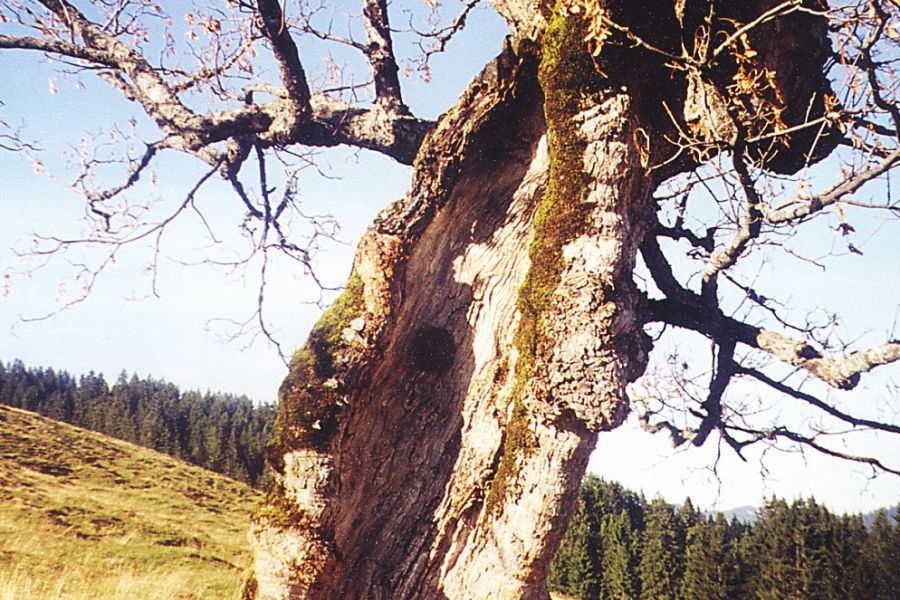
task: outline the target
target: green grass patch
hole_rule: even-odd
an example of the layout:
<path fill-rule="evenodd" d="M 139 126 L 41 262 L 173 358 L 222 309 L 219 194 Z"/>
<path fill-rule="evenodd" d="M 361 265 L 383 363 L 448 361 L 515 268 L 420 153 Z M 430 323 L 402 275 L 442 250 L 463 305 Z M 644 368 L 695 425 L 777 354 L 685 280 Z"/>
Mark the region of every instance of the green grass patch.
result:
<path fill-rule="evenodd" d="M 238 598 L 242 578 L 252 559 L 247 536 L 249 517 L 259 500 L 261 493 L 239 482 L 140 447 L 5 406 L 0 406 L 0 600 L 24 599 L 35 600 L 177 599 L 188 600 Z"/>

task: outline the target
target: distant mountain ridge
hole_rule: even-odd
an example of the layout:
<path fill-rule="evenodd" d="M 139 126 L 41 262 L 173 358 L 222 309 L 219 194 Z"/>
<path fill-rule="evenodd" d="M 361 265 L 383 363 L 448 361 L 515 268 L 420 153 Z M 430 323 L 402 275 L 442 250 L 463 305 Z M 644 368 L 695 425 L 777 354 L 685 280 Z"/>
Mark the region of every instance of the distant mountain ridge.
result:
<path fill-rule="evenodd" d="M 754 524 L 757 520 L 758 516 L 758 511 L 756 507 L 749 505 L 743 505 L 738 507 L 717 511 L 703 511 L 708 516 L 715 516 L 716 513 L 721 512 L 725 517 L 729 521 L 736 518 L 739 522 L 750 525 Z M 896 522 L 898 519 L 898 506 L 885 507 L 862 514 L 863 520 L 866 527 L 871 527 L 879 512 L 884 512 L 890 522 Z"/>
<path fill-rule="evenodd" d="M 729 521 L 736 519 L 740 522 L 746 524 L 755 524 L 758 515 L 757 508 L 751 505 L 743 505 L 736 507 L 719 511 L 703 511 L 708 516 L 715 516 L 716 512 L 721 512 L 725 517 Z"/>
<path fill-rule="evenodd" d="M 879 512 L 885 512 L 889 522 L 900 523 L 900 518 L 898 518 L 898 506 L 893 507 L 888 507 L 866 513 L 863 516 L 863 521 L 867 527 L 871 527 Z"/>

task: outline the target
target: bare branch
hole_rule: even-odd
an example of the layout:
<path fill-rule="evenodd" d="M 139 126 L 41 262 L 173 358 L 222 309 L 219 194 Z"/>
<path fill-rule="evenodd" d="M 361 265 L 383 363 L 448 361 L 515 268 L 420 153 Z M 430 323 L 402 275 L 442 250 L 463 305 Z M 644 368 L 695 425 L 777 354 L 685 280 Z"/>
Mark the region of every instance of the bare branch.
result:
<path fill-rule="evenodd" d="M 807 403 L 846 423 L 856 427 L 865 427 L 891 433 L 900 434 L 900 427 L 892 424 L 855 417 L 843 412 L 811 395 L 786 385 L 767 376 L 759 370 L 736 365 L 735 374 L 749 376 L 779 392 Z"/>
<path fill-rule="evenodd" d="M 878 78 L 878 69 L 872 55 L 872 48 L 885 33 L 885 29 L 889 21 L 889 16 L 878 2 L 871 2 L 871 9 L 876 12 L 879 18 L 878 26 L 872 30 L 868 40 L 861 47 L 862 61 L 860 66 L 864 69 L 870 86 L 873 100 L 877 107 L 890 114 L 896 136 L 900 141 L 900 107 L 884 98 Z"/>
<path fill-rule="evenodd" d="M 676 299 L 680 302 L 687 303 L 695 300 L 695 296 L 680 285 L 673 273 L 671 266 L 661 250 L 655 236 L 651 233 L 645 237 L 640 247 L 641 253 L 655 283 L 667 297 Z"/>
<path fill-rule="evenodd" d="M 304 130 L 302 136 L 302 143 L 309 145 L 326 147 L 346 144 L 377 151 L 387 155 L 404 164 L 412 164 L 424 137 L 434 126 L 433 122 L 419 119 L 411 115 L 385 110 L 377 105 L 370 109 L 360 108 L 318 93 L 311 100 L 313 110 L 312 121 Z"/>
<path fill-rule="evenodd" d="M 147 144 L 145 151 L 136 161 L 132 161 L 125 179 L 122 183 L 99 192 L 84 191 L 90 204 L 103 201 L 111 198 L 131 187 L 139 180 L 144 170 L 148 167 L 152 160 L 163 145 L 156 143 Z"/>
<path fill-rule="evenodd" d="M 760 16 L 736 29 L 736 31 L 725 39 L 722 43 L 713 50 L 711 57 L 713 60 L 726 51 L 730 50 L 734 43 L 753 29 L 759 27 L 764 24 L 799 10 L 803 10 L 803 0 L 786 0 L 761 14 Z"/>
<path fill-rule="evenodd" d="M 678 225 L 669 227 L 658 223 L 655 233 L 659 236 L 669 238 L 675 240 L 686 239 L 693 247 L 702 249 L 708 252 L 712 252 L 714 247 L 714 238 L 715 228 L 709 228 L 702 238 L 692 231 L 682 226 Z"/>
<path fill-rule="evenodd" d="M 197 155 L 211 164 L 218 161 L 218 156 L 210 149 L 200 150 L 206 146 L 239 133 L 265 132 L 274 118 L 257 107 L 247 106 L 202 117 L 190 110 L 179 98 L 161 76 L 137 50 L 103 30 L 65 0 L 40 0 L 42 4 L 55 14 L 68 27 L 73 43 L 51 42 L 38 49 L 57 53 L 116 69 L 131 80 L 128 97 L 137 101 L 167 135 L 169 145 Z M 6 38 L 6 48 L 32 48 L 31 38 L 25 38 L 24 45 L 18 43 L 21 38 Z M 75 39 L 82 39 L 84 46 L 75 46 Z"/>
<path fill-rule="evenodd" d="M 186 82 L 169 82 L 162 77 L 169 70 L 153 67 L 138 51 L 91 21 L 66 0 L 40 0 L 67 28 L 69 41 L 48 33 L 46 39 L 29 36 L 0 36 L 0 47 L 38 50 L 83 61 L 86 66 L 101 67 L 99 74 L 121 91 L 126 98 L 136 101 L 164 132 L 164 146 L 197 156 L 209 164 L 224 164 L 234 172 L 246 155 L 246 143 L 239 143 L 225 154 L 213 147 L 215 143 L 243 138 L 256 139 L 265 147 L 298 144 L 314 146 L 352 145 L 384 153 L 406 164 L 410 164 L 432 123 L 413 117 L 402 105 L 394 58 L 390 44 L 386 7 L 376 3 L 368 7 L 367 16 L 374 42 L 365 50 L 372 56 L 381 101 L 371 108 L 353 106 L 323 94 L 311 95 L 297 50 L 278 0 L 258 0 L 258 24 L 271 45 L 280 69 L 283 88 L 268 87 L 274 99 L 262 104 L 248 102 L 237 108 L 203 114 L 194 113 L 177 95 L 201 79 L 216 77 L 236 59 L 219 66 L 202 69 Z"/>
<path fill-rule="evenodd" d="M 291 103 L 294 123 L 293 127 L 289 126 L 287 130 L 294 130 L 300 123 L 304 115 L 309 112 L 310 91 L 305 72 L 300 59 L 298 50 L 288 29 L 285 24 L 285 19 L 279 0 L 258 0 L 258 8 L 259 20 L 263 33 L 269 41 L 278 64 L 282 81 L 288 93 L 288 97 Z"/>
<path fill-rule="evenodd" d="M 790 203 L 799 203 L 799 205 L 792 208 L 784 208 L 779 210 L 763 207 L 762 211 L 766 222 L 778 225 L 792 223 L 810 216 L 839 201 L 846 196 L 856 191 L 868 182 L 887 173 L 900 162 L 900 147 L 876 165 L 842 181 L 825 192 L 802 200 L 795 200 Z"/>
<path fill-rule="evenodd" d="M 707 399 L 701 404 L 701 408 L 705 411 L 695 435 L 691 441 L 693 445 L 699 446 L 703 445 L 711 432 L 720 425 L 722 418 L 722 397 L 729 384 L 731 379 L 735 372 L 736 365 L 734 361 L 735 341 L 727 338 L 719 344 L 715 374 L 710 384 Z"/>
<path fill-rule="evenodd" d="M 403 101 L 398 74 L 399 70 L 393 49 L 388 14 L 387 0 L 364 0 L 363 17 L 365 29 L 369 42 L 366 53 L 373 68 L 376 102 L 388 109 L 406 111 Z"/>
<path fill-rule="evenodd" d="M 654 434 L 665 431 L 668 434 L 671 440 L 673 447 L 678 447 L 684 445 L 688 438 L 687 435 L 692 435 L 693 432 L 687 432 L 675 426 L 667 420 L 661 420 L 654 422 L 650 421 L 651 415 L 644 413 L 639 416 L 639 420 L 641 428 L 649 433 Z"/>
<path fill-rule="evenodd" d="M 47 39 L 28 36 L 18 36 L 0 35 L 0 49 L 14 49 L 33 50 L 62 55 L 104 66 L 115 68 L 119 65 L 107 53 L 60 40 Z"/>
<path fill-rule="evenodd" d="M 780 438 L 784 438 L 802 446 L 806 446 L 826 455 L 844 460 L 866 464 L 886 473 L 900 475 L 900 469 L 887 466 L 877 458 L 838 451 L 823 445 L 817 441 L 816 436 L 806 436 L 793 431 L 785 427 L 780 426 L 763 431 L 732 424 L 725 425 L 726 431 L 735 431 L 750 436 L 747 440 L 735 440 L 735 446 L 741 449 L 761 441 L 774 441 Z"/>
<path fill-rule="evenodd" d="M 760 236 L 762 221 L 760 207 L 762 203 L 743 156 L 744 145 L 740 140 L 744 138 L 739 136 L 739 141 L 735 148 L 733 155 L 733 163 L 746 199 L 745 215 L 742 223 L 735 235 L 726 245 L 716 250 L 711 254 L 703 274 L 702 296 L 709 303 L 715 303 L 718 274 L 734 265 L 751 241 Z M 735 126 L 742 131 L 740 122 L 735 118 Z"/>
<path fill-rule="evenodd" d="M 30 255 L 51 257 L 68 247 L 89 244 L 104 246 L 108 248 L 103 259 L 97 267 L 91 267 L 85 264 L 75 265 L 81 268 L 76 279 L 82 282 L 80 294 L 54 310 L 35 317 L 19 317 L 26 322 L 46 320 L 73 306 L 83 302 L 89 297 L 98 279 L 105 270 L 114 263 L 117 254 L 125 247 L 155 235 L 157 254 L 161 236 L 172 222 L 193 203 L 194 199 L 201 188 L 218 170 L 218 164 L 202 176 L 194 185 L 179 205 L 164 219 L 144 230 L 124 237 L 110 236 L 94 236 L 84 239 L 66 239 L 50 238 L 54 246 L 48 249 L 31 251 Z M 155 268 L 154 270 L 154 287 L 155 285 Z"/>
<path fill-rule="evenodd" d="M 455 35 L 464 29 L 468 16 L 482 0 L 466 0 L 463 8 L 449 24 L 442 28 L 430 31 L 422 31 L 415 29 L 410 18 L 410 29 L 424 40 L 432 40 L 433 44 L 428 46 L 420 40 L 418 45 L 423 55 L 419 62 L 420 68 L 427 71 L 430 58 L 434 55 L 445 51 L 449 43 Z"/>

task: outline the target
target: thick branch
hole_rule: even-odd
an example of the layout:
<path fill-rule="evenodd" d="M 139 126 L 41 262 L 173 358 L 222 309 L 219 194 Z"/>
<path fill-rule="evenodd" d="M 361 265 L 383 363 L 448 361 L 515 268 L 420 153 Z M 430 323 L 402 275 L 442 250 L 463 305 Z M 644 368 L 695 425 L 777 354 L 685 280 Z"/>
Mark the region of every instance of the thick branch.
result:
<path fill-rule="evenodd" d="M 694 302 L 686 303 L 670 299 L 648 301 L 650 321 L 660 321 L 676 326 L 692 330 L 717 340 L 732 338 L 741 343 L 766 352 L 783 362 L 803 369 L 829 385 L 841 389 L 852 389 L 857 385 L 860 375 L 876 367 L 900 360 L 900 341 L 894 340 L 873 348 L 848 354 L 839 358 L 824 358 L 815 348 L 805 341 L 791 338 L 778 333 L 741 322 L 725 315 L 716 307 L 703 306 L 697 297 Z"/>
<path fill-rule="evenodd" d="M 134 83 L 130 90 L 136 100 L 167 135 L 169 147 L 178 148 L 199 155 L 211 164 L 219 159 L 211 152 L 197 153 L 202 147 L 231 137 L 237 132 L 243 133 L 264 131 L 271 123 L 269 117 L 257 107 L 249 106 L 227 112 L 216 113 L 208 117 L 199 116 L 182 103 L 173 90 L 137 50 L 105 32 L 65 0 L 41 0 L 42 4 L 68 25 L 73 40 L 79 38 L 85 42 L 83 46 L 61 42 L 49 42 L 42 48 L 33 48 L 32 38 L 7 38 L 5 47 L 39 49 L 94 62 L 103 66 L 119 70 Z"/>
<path fill-rule="evenodd" d="M 639 423 L 641 428 L 648 433 L 655 434 L 663 431 L 669 435 L 673 447 L 678 447 L 683 445 L 687 440 L 686 434 L 693 435 L 693 431 L 686 431 L 679 428 L 668 421 L 663 420 L 653 423 L 650 420 L 651 415 L 642 413 L 639 417 Z"/>
<path fill-rule="evenodd" d="M 656 284 L 665 296 L 676 299 L 680 302 L 694 302 L 695 295 L 683 288 L 674 276 L 671 266 L 659 246 L 656 236 L 652 233 L 644 238 L 640 247 L 641 254 Z"/>
<path fill-rule="evenodd" d="M 256 136 L 267 146 L 296 144 L 331 147 L 344 144 L 380 152 L 405 164 L 411 164 L 425 135 L 433 128 L 433 122 L 378 105 L 372 108 L 361 108 L 321 94 L 309 98 L 309 114 L 298 122 L 296 102 L 287 90 L 277 90 L 276 99 L 266 103 L 249 105 L 239 109 L 202 116 L 194 113 L 181 103 L 169 87 L 145 60 L 129 49 L 126 57 L 115 51 L 109 51 L 105 43 L 87 47 L 57 41 L 1 36 L 0 48 L 16 48 L 40 50 L 89 61 L 115 70 L 110 75 L 125 96 L 140 103 L 166 134 L 163 146 L 195 154 L 209 164 L 221 164 L 220 153 L 211 148 L 211 144 L 244 136 Z M 134 84 L 129 86 L 118 74 L 119 69 L 128 76 Z"/>
<path fill-rule="evenodd" d="M 724 246 L 712 253 L 703 274 L 702 293 L 703 298 L 710 304 L 715 304 L 718 274 L 734 265 L 746 248 L 749 243 L 760 235 L 762 215 L 760 211 L 761 201 L 744 159 L 743 154 L 744 143 L 740 139 L 734 151 L 733 162 L 746 198 L 746 209 L 743 222 L 733 238 Z M 740 132 L 743 129 L 738 119 L 733 119 Z"/>
<path fill-rule="evenodd" d="M 411 164 L 425 136 L 433 127 L 434 123 L 376 105 L 370 109 L 357 107 L 322 94 L 317 94 L 310 99 L 313 111 L 311 122 L 303 128 L 298 142 L 313 146 L 332 146 L 346 144 L 381 152 L 404 164 Z"/>
<path fill-rule="evenodd" d="M 150 115 L 156 119 L 159 125 L 165 129 L 195 129 L 198 124 L 194 122 L 197 117 L 178 99 L 152 67 L 136 50 L 105 32 L 69 3 L 64 0 L 41 0 L 42 4 L 50 10 L 63 22 L 67 24 L 74 37 L 83 39 L 86 46 L 93 52 L 107 57 L 104 64 L 113 65 L 125 72 L 134 83 L 139 93 L 138 99 Z"/>
<path fill-rule="evenodd" d="M 64 41 L 38 38 L 30 36 L 19 36 L 0 35 L 0 49 L 19 49 L 34 50 L 63 55 L 70 57 L 113 68 L 117 67 L 117 63 L 111 59 L 107 53 L 88 48 Z"/>
<path fill-rule="evenodd" d="M 709 388 L 708 396 L 701 406 L 706 412 L 691 443 L 698 447 L 703 445 L 711 432 L 721 425 L 722 409 L 721 403 L 723 395 L 729 384 L 731 379 L 735 372 L 735 363 L 733 359 L 735 348 L 735 341 L 727 338 L 719 344 L 717 359 L 716 371 Z"/>
<path fill-rule="evenodd" d="M 703 238 L 692 231 L 678 224 L 672 227 L 658 224 L 656 228 L 656 235 L 666 237 L 675 240 L 686 239 L 693 247 L 702 249 L 709 253 L 713 252 L 714 246 L 714 236 L 715 228 L 709 228 Z"/>

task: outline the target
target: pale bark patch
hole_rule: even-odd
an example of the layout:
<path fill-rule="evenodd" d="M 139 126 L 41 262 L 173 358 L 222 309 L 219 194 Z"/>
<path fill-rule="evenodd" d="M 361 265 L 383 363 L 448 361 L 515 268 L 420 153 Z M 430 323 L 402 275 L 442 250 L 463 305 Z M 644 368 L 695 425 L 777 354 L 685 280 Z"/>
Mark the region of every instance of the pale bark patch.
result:
<path fill-rule="evenodd" d="M 645 359 L 640 353 L 640 345 L 626 339 L 642 336 L 635 308 L 635 291 L 630 279 L 639 240 L 643 237 L 645 226 L 632 215 L 648 198 L 650 186 L 641 166 L 639 149 L 631 142 L 636 125 L 630 113 L 630 101 L 625 96 L 612 96 L 581 114 L 578 133 L 587 141 L 582 163 L 590 181 L 583 201 L 592 206 L 588 230 L 563 247 L 564 268 L 555 294 L 554 309 L 546 323 L 546 338 L 556 341 L 547 369 L 549 385 L 546 393 L 556 413 L 569 409 L 590 428 L 596 430 L 613 428 L 623 421 L 628 411 L 625 387 L 630 380 L 634 365 L 641 365 Z"/>
<path fill-rule="evenodd" d="M 314 559 L 310 552 L 313 548 L 307 542 L 304 536 L 295 531 L 269 527 L 264 524 L 253 524 L 249 535 L 254 547 L 254 562 L 253 567 L 257 584 L 256 600 L 280 600 L 303 597 L 307 590 L 296 577 L 294 566 L 305 560 Z"/>

